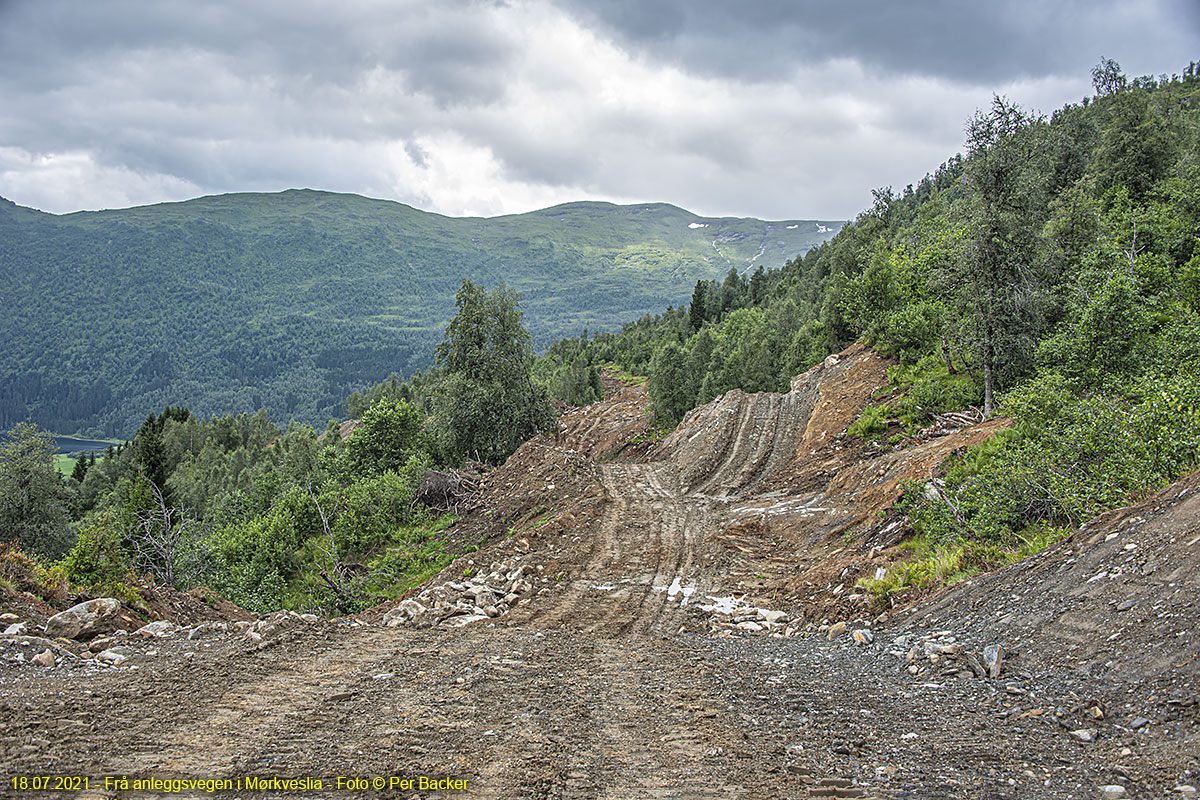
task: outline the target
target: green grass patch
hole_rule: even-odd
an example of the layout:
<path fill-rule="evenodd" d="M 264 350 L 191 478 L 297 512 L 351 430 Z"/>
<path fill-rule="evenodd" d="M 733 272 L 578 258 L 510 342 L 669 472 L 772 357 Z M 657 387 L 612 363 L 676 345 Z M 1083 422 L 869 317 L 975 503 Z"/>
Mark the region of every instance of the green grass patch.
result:
<path fill-rule="evenodd" d="M 895 593 L 910 589 L 931 590 L 952 585 L 979 573 L 996 569 L 1039 553 L 1072 533 L 1074 529 L 1058 526 L 1044 526 L 1013 535 L 998 543 L 988 543 L 962 538 L 947 539 L 924 534 L 913 537 L 903 547 L 908 553 L 907 558 L 888 567 L 881 578 L 867 577 L 859 579 L 855 585 L 868 591 L 879 605 L 887 603 Z"/>
<path fill-rule="evenodd" d="M 950 374 L 941 358 L 935 355 L 927 355 L 914 364 L 899 364 L 888 369 L 888 381 L 900 393 L 891 406 L 894 417 L 909 433 L 913 433 L 932 419 L 933 415 L 962 409 L 982 403 L 982 386 L 974 376 L 960 372 Z"/>
<path fill-rule="evenodd" d="M 854 423 L 850 425 L 847 431 L 849 435 L 856 436 L 869 441 L 876 440 L 880 434 L 887 430 L 889 422 L 888 406 L 868 406 Z"/>
<path fill-rule="evenodd" d="M 871 399 L 877 401 L 895 392 L 895 398 L 877 405 L 868 406 L 846 432 L 869 441 L 877 441 L 893 422 L 899 424 L 907 435 L 915 434 L 932 420 L 934 415 L 963 409 L 981 403 L 982 389 L 975 377 L 961 373 L 949 374 L 943 361 L 937 356 L 929 355 L 912 364 L 897 364 L 887 369 L 888 384 L 872 393 Z M 889 442 L 896 445 L 901 439 L 893 435 Z"/>
<path fill-rule="evenodd" d="M 77 460 L 76 456 L 59 453 L 54 455 L 54 467 L 65 477 L 69 477 L 73 471 Z"/>
<path fill-rule="evenodd" d="M 445 544 L 441 534 L 457 519 L 448 513 L 430 524 L 408 526 L 399 530 L 390 545 L 381 553 L 369 561 L 370 575 L 367 588 L 367 595 L 373 603 L 397 598 L 409 589 L 424 582 L 445 568 L 454 558 L 445 552 Z"/>
<path fill-rule="evenodd" d="M 636 386 L 645 384 L 649 377 L 642 375 L 636 375 L 626 370 L 614 362 L 607 362 L 602 367 L 602 373 L 606 376 L 623 384 Z"/>

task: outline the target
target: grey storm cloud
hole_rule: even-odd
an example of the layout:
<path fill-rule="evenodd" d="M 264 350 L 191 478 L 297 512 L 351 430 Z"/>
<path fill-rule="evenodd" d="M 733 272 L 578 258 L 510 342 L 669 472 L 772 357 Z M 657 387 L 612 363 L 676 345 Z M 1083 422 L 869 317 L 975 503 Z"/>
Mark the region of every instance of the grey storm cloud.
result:
<path fill-rule="evenodd" d="M 182 199 L 206 193 L 311 187 L 391 198 L 448 214 L 511 213 L 584 197 L 622 202 L 667 201 L 707 214 L 741 214 L 775 218 L 851 216 L 870 202 L 870 187 L 914 181 L 961 147 L 963 121 L 995 91 L 1046 111 L 1088 93 L 1090 68 L 1102 55 L 1117 58 L 1130 74 L 1176 72 L 1200 53 L 1200 21 L 1195 0 L 1149 0 L 1145 2 L 900 3 L 682 0 L 441 0 L 368 0 L 339 4 L 309 0 L 246 0 L 242 2 L 0 0 L 0 196 L 55 212 Z"/>
<path fill-rule="evenodd" d="M 936 77 L 988 85 L 1034 76 L 1074 73 L 1082 62 L 1097 62 L 1097 45 L 1115 46 L 1122 38 L 1160 46 L 1169 41 L 1195 43 L 1200 25 L 1200 5 L 1193 0 L 1139 3 L 1089 0 L 963 2 L 959 0 L 922 0 L 918 2 L 831 2 L 827 0 L 761 0 L 736 4 L 721 0 L 612 0 L 598 3 L 587 0 L 562 0 L 573 13 L 625 41 L 647 57 L 676 62 L 701 72 L 735 75 L 745 79 L 774 80 L 789 73 L 796 64 L 816 60 L 852 59 L 875 71 Z"/>

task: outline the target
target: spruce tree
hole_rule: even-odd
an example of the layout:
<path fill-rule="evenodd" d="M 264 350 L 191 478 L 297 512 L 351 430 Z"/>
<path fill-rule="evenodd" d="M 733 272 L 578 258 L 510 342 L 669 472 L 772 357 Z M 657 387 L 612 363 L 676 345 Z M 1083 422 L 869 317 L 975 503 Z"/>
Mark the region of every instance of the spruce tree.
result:
<path fill-rule="evenodd" d="M 689 319 L 690 327 L 693 332 L 698 331 L 702 326 L 706 317 L 706 311 L 705 306 L 707 301 L 705 283 L 703 280 L 699 280 L 696 284 L 693 294 L 689 311 Z"/>
<path fill-rule="evenodd" d="M 81 452 L 76 460 L 72 471 L 71 478 L 77 483 L 82 483 L 86 475 L 87 470 L 89 466 L 87 453 Z"/>

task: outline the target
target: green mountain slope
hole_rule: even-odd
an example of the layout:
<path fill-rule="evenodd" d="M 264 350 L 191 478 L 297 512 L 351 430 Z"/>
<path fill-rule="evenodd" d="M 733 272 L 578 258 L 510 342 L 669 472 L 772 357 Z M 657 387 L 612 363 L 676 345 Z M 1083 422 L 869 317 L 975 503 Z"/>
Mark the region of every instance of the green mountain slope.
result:
<path fill-rule="evenodd" d="M 836 222 L 703 218 L 667 204 L 623 206 L 594 202 L 572 203 L 526 214 L 489 218 L 449 218 L 388 201 L 302 189 L 273 194 L 235 194 L 129 209 L 54 215 L 0 202 L 0 429 L 26 417 L 56 430 L 116 434 L 131 431 L 150 409 L 183 402 L 202 415 L 266 408 L 273 417 L 323 423 L 349 391 L 394 372 L 405 374 L 428 366 L 462 277 L 489 285 L 504 281 L 522 293 L 527 326 L 539 344 L 586 328 L 603 329 L 686 300 L 695 282 L 757 267 L 775 267 L 831 237 L 841 226 Z"/>

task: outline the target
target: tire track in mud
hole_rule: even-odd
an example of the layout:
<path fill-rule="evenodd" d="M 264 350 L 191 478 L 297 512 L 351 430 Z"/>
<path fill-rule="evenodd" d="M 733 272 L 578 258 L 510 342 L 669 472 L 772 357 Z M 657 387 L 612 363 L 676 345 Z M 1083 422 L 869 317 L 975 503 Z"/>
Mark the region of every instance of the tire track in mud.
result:
<path fill-rule="evenodd" d="M 687 461 L 698 447 L 689 440 L 686 447 L 668 448 L 664 460 L 639 464 L 605 464 L 598 467 L 607 503 L 598 525 L 576 554 L 577 576 L 566 590 L 544 592 L 525 613 L 512 615 L 512 620 L 549 627 L 564 626 L 610 636 L 638 633 L 675 634 L 680 628 L 693 595 L 699 602 L 713 589 L 715 576 L 703 572 L 705 548 L 718 538 L 726 504 L 770 477 L 781 466 L 792 459 L 813 399 L 804 393 L 732 393 L 726 396 L 715 432 L 710 425 L 694 433 L 719 446 L 696 463 Z"/>
<path fill-rule="evenodd" d="M 686 594 L 681 582 L 691 580 L 702 540 L 716 522 L 703 503 L 679 498 L 671 487 L 675 477 L 661 464 L 602 465 L 601 479 L 609 502 L 596 530 L 589 536 L 595 543 L 584 552 L 579 575 L 559 598 L 540 597 L 531 613 L 521 619 L 536 626 L 566 626 L 608 636 L 652 632 L 674 633 L 681 614 L 680 608 L 700 586 L 688 586 Z"/>
<path fill-rule="evenodd" d="M 290 755 L 291 747 L 272 745 L 281 731 L 306 730 L 317 717 L 326 716 L 331 705 L 356 694 L 355 686 L 370 680 L 371 668 L 390 658 L 402 644 L 403 635 L 393 630 L 364 627 L 347 629 L 334 645 L 320 646 L 301 660 L 249 661 L 220 681 L 202 675 L 178 676 L 188 684 L 189 694 L 178 707 L 157 709 L 152 740 L 129 743 L 96 774 L 175 778 L 223 778 L 257 774 L 262 768 Z M 77 795 L 82 799 L 137 796 L 123 792 L 118 794 L 95 790 Z"/>

